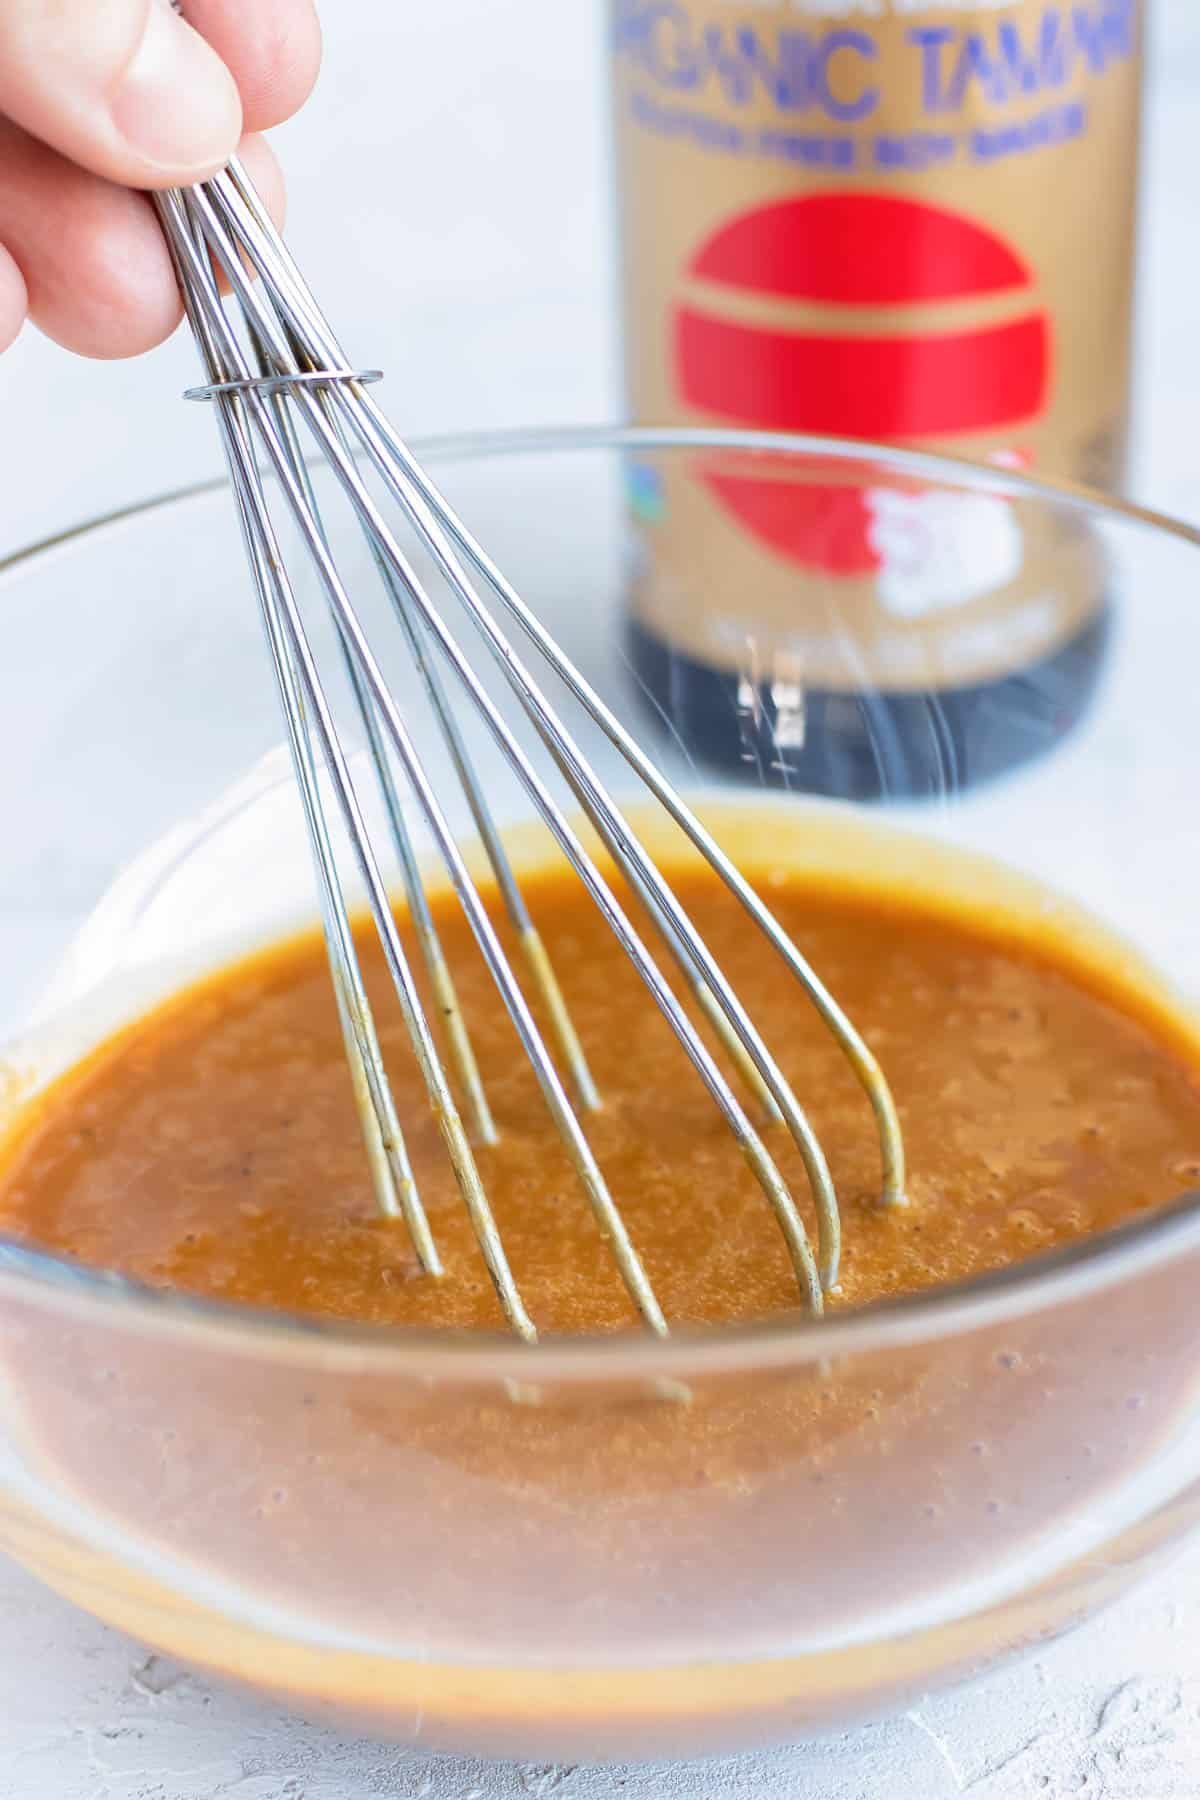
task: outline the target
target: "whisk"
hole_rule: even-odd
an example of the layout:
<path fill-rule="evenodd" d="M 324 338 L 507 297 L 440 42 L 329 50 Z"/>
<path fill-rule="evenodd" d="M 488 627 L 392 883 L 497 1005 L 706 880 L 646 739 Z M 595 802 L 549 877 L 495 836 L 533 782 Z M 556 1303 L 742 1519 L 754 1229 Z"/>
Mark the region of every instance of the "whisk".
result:
<path fill-rule="evenodd" d="M 865 1042 L 746 879 L 552 638 L 418 464 L 367 391 L 379 371 L 357 369 L 347 359 L 242 167 L 235 162 L 202 186 L 155 196 L 207 381 L 188 395 L 215 404 L 311 847 L 334 990 L 376 1201 L 382 1214 L 404 1219 L 422 1271 L 435 1278 L 443 1269 L 410 1162 L 358 961 L 332 820 L 339 815 L 453 1172 L 505 1316 L 516 1335 L 532 1343 L 537 1335 L 506 1254 L 471 1145 L 494 1142 L 498 1133 L 428 900 L 397 774 L 430 833 L 633 1304 L 651 1332 L 666 1334 L 667 1320 L 587 1137 L 584 1120 L 601 1102 L 547 951 L 532 920 L 456 713 L 463 693 L 611 929 L 735 1138 L 779 1224 L 804 1303 L 816 1315 L 839 1277 L 840 1219 L 833 1184 L 819 1141 L 780 1067 L 666 880 L 543 692 L 517 641 L 562 682 L 764 934 L 838 1041 L 872 1106 L 881 1148 L 883 1204 L 903 1203 L 905 1160 L 896 1109 L 884 1075 Z M 388 617 L 410 654 L 439 727 L 558 1054 L 553 1056 L 483 901 L 332 551 L 302 447 L 302 429 L 327 463 L 360 523 L 388 600 Z M 638 901 L 716 1035 L 715 1056 L 597 863 L 485 687 L 467 650 L 402 546 L 363 477 L 367 469 L 415 535 L 473 635 L 468 641 L 495 661 L 558 772 Z M 275 508 L 296 528 L 336 625 L 342 663 L 364 731 L 375 805 L 381 802 L 441 1031 L 435 1033 L 402 941 L 366 809 L 305 618 L 281 551 Z M 767 1126 L 786 1131 L 802 1159 L 817 1219 L 816 1247 L 763 1135 Z M 724 1052 L 748 1094 L 743 1104 L 717 1058 Z M 218 272 L 232 299 L 222 302 Z"/>

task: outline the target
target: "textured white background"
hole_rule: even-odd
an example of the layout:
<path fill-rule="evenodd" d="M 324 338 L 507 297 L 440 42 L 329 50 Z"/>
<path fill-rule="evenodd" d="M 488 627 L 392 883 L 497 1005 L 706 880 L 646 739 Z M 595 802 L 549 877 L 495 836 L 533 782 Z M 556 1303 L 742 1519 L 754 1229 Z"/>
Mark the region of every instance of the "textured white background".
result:
<path fill-rule="evenodd" d="M 589 0 L 327 0 L 327 69 L 310 114 L 280 135 L 295 193 L 290 236 L 355 356 L 388 369 L 388 409 L 410 430 L 609 417 L 616 404 L 598 6 Z M 1040 1659 L 875 1728 L 789 1752 L 662 1771 L 485 1768 L 340 1738 L 210 1686 L 78 1615 L 0 1561 L 0 1800 L 435 1800 L 651 1800 L 935 1800 L 966 1793 L 988 1800 L 1084 1795 L 1096 1800 L 1190 1800 L 1200 1794 L 1200 1552 L 1191 1552 L 1167 1576 Z M 51 530 L 218 469 L 212 421 L 175 398 L 193 376 L 189 345 L 181 340 L 134 367 L 78 365 L 29 333 L 0 365 L 0 555 Z M 1136 494 L 1191 516 L 1200 515 L 1200 204 L 1200 7 L 1195 0 L 1149 0 L 1157 27 L 1148 134 Z M 20 657 L 20 646 L 0 635 L 0 656 Z"/>

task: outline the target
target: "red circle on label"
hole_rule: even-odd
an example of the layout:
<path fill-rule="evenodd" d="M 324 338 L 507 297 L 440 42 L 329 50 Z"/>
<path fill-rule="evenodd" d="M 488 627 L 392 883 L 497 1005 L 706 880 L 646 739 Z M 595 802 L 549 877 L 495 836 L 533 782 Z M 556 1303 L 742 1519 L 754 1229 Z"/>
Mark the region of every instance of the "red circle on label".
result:
<path fill-rule="evenodd" d="M 955 211 L 895 195 L 831 192 L 789 198 L 734 216 L 709 237 L 690 260 L 687 275 L 713 288 L 712 300 L 685 298 L 674 311 L 673 346 L 678 393 L 690 408 L 745 427 L 880 440 L 916 440 L 982 433 L 1026 424 L 1043 413 L 1050 383 L 1052 333 L 1023 260 L 996 232 Z M 786 487 L 739 473 L 710 477 L 712 490 L 754 535 L 797 562 L 850 574 L 876 567 L 864 494 L 859 489 Z M 819 310 L 817 319 L 793 328 L 746 322 L 721 311 L 720 290 L 732 295 L 791 300 Z M 950 315 L 958 302 L 996 298 L 1010 303 L 997 320 L 962 327 Z M 881 331 L 855 316 L 864 308 L 886 308 L 900 317 Z M 905 330 L 902 311 L 918 306 L 924 317 Z"/>

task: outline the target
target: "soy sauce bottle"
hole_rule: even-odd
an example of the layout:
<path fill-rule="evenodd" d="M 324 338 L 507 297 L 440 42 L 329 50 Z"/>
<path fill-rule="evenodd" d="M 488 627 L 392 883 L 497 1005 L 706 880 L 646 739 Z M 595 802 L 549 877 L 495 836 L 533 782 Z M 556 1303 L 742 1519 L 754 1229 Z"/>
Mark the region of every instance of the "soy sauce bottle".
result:
<path fill-rule="evenodd" d="M 881 441 L 1118 488 L 1127 446 L 1143 54 L 1141 0 L 926 5 L 920 0 L 612 0 L 612 50 L 629 411 L 635 422 L 762 429 Z M 901 477 L 872 464 L 712 453 L 632 459 L 627 472 L 636 548 L 629 589 L 631 660 L 654 710 L 697 758 L 753 779 L 848 797 L 937 793 L 1000 775 L 1057 744 L 1084 714 L 1102 670 L 1109 633 L 1109 577 L 1101 544 L 1070 517 L 992 494 Z"/>

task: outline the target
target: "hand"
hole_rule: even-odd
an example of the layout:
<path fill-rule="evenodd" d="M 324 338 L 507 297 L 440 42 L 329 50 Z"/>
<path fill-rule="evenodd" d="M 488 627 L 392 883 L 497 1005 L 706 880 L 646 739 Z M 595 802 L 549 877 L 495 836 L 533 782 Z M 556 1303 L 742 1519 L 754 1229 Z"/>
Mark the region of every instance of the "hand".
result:
<path fill-rule="evenodd" d="M 143 189 L 190 184 L 216 171 L 238 148 L 277 219 L 282 213 L 282 183 L 272 153 L 254 133 L 290 117 L 308 95 L 319 65 L 321 38 L 310 0 L 188 0 L 186 25 L 163 0 L 0 0 L 0 351 L 13 341 L 27 315 L 58 343 L 87 356 L 120 358 L 146 350 L 171 334 L 181 313 L 170 260 Z"/>

